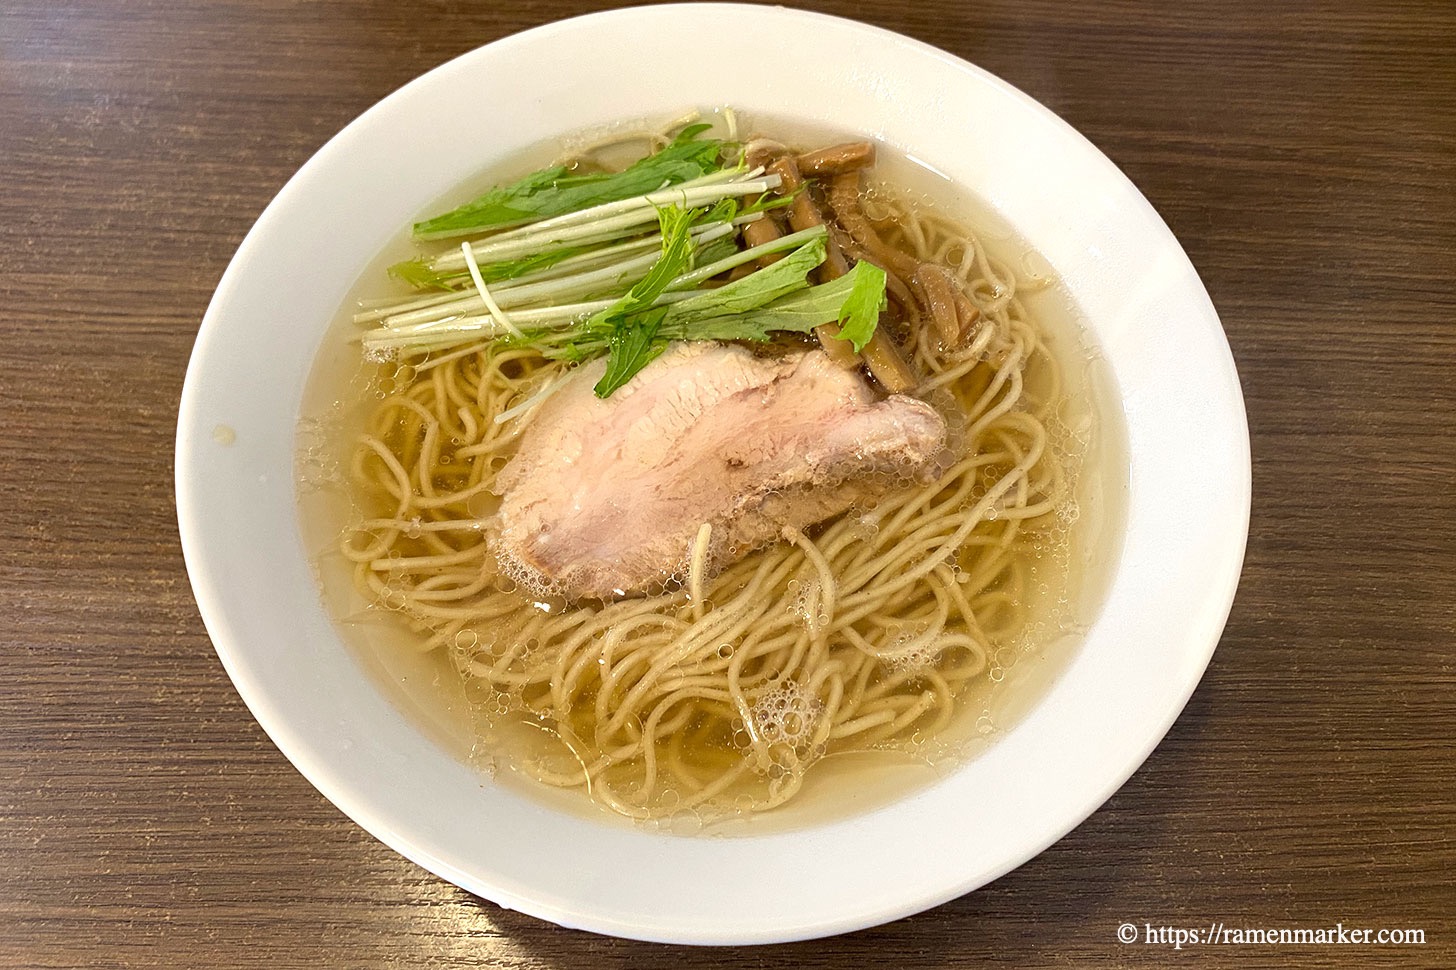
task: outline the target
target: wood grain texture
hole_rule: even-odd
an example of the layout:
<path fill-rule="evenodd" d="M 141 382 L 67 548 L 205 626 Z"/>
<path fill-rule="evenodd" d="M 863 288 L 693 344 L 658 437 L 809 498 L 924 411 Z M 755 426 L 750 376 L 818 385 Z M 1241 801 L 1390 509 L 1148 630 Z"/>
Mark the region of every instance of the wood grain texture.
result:
<path fill-rule="evenodd" d="M 461 52 L 523 28 L 605 5 L 575 2 L 94 2 L 7 0 L 0 13 L 0 959 L 5 967 L 1115 967 L 1456 966 L 1456 443 L 1456 5 L 1020 0 L 885 0 L 813 4 L 934 42 L 997 73 L 1052 107 L 1110 155 L 1144 191 L 1184 244 L 1218 305 L 1241 371 L 1253 436 L 1255 498 L 1247 565 L 1225 636 L 1202 685 L 1162 746 L 1103 808 L 1051 850 L 980 891 L 908 920 L 832 940 L 744 950 L 697 951 L 624 942 L 558 929 L 470 897 L 377 844 L 320 797 L 270 744 L 235 695 L 199 623 L 180 557 L 171 490 L 172 434 L 185 363 L 210 292 L 249 225 L 294 169 L 353 116 L 405 81 Z M 1209 923 L 1423 927 L 1427 945 L 1408 948 L 1247 947 L 1182 950 L 1115 942 L 1119 923 Z"/>

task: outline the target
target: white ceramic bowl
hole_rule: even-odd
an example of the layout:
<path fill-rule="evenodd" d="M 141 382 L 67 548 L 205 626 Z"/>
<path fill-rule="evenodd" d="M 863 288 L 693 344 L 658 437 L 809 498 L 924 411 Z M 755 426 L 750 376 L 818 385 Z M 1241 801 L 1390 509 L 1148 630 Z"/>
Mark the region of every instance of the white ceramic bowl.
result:
<path fill-rule="evenodd" d="M 369 110 L 321 149 L 277 195 L 238 250 L 202 323 L 183 393 L 176 445 L 177 505 L 186 560 L 203 620 L 238 691 L 278 747 L 325 796 L 372 834 L 422 866 L 487 899 L 566 926 L 633 938 L 707 944 L 781 941 L 848 931 L 908 915 L 973 890 L 1038 853 L 1086 817 L 1126 780 L 1164 735 L 1204 672 L 1233 600 L 1247 529 L 1250 494 L 1248 439 L 1237 375 L 1214 308 L 1178 243 L 1144 198 L 1100 152 L 1050 112 L 1000 80 L 940 50 L 863 24 L 777 7 L 693 4 L 613 11 L 549 25 L 490 44 L 426 74 Z M 295 517 L 294 448 L 300 397 L 324 329 L 362 268 L 433 200 L 495 160 L 559 134 L 628 117 L 671 116 L 685 106 L 718 104 L 862 132 L 907 151 L 977 192 L 1049 260 L 1081 307 L 1119 387 L 1130 449 L 1128 515 L 1123 550 L 1102 609 L 1082 648 L 1029 714 L 986 752 L 935 785 L 872 812 L 798 831 L 738 838 L 686 838 L 557 813 L 487 780 L 436 745 L 390 701 L 342 643 L 322 608 Z M 236 430 L 228 447 L 213 438 L 218 424 Z"/>

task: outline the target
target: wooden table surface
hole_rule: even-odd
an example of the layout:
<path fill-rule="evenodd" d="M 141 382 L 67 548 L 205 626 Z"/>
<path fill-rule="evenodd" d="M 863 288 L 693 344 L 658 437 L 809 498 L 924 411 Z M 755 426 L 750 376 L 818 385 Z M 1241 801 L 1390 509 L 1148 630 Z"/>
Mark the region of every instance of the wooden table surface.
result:
<path fill-rule="evenodd" d="M 595 6 L 570 0 L 488 3 L 5 0 L 0 9 L 0 964 L 9 967 L 567 967 L 796 966 L 831 967 L 1456 966 L 1456 483 L 1456 7 L 1449 3 L 871 0 L 816 4 L 941 45 L 1007 79 L 1060 113 L 1126 170 L 1179 236 L 1218 306 L 1240 369 L 1253 434 L 1254 500 L 1247 564 L 1226 633 L 1204 681 L 1166 740 L 1120 792 L 1062 842 L 992 885 L 918 917 L 832 940 L 718 952 L 648 945 L 569 932 L 483 902 L 421 870 L 367 836 L 314 791 L 270 743 L 237 698 L 201 627 L 180 556 L 171 483 L 174 418 L 188 353 L 212 288 L 251 222 L 296 167 L 357 113 L 410 78 L 478 44 Z M 1221 919 L 1227 926 L 1421 928 L 1423 947 L 1120 945 L 1119 924 L 1201 926 Z"/>

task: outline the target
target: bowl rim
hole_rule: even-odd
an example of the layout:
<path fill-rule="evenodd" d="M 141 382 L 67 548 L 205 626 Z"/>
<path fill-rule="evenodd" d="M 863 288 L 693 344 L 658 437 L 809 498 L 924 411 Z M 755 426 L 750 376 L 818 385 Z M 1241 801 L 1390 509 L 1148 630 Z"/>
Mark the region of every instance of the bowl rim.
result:
<path fill-rule="evenodd" d="M 777 942 L 818 937 L 876 925 L 930 908 L 973 890 L 1032 858 L 1084 820 L 1128 779 L 1163 738 L 1193 692 L 1216 647 L 1233 602 L 1247 538 L 1252 491 L 1247 421 L 1233 358 L 1212 303 L 1180 245 L 1151 206 L 1114 163 L 1058 116 L 1018 89 L 962 59 L 917 40 L 857 21 L 792 8 L 710 3 L 633 7 L 588 14 L 539 26 L 470 51 L 413 80 L 360 115 L 305 163 L 268 206 L 235 254 L 202 321 L 182 394 L 175 459 L 178 519 L 184 555 L 201 614 L 222 663 L 249 709 L 276 745 L 320 792 L 375 837 L 442 878 L 499 904 L 563 925 L 619 936 L 676 943 L 736 944 Z M 269 689 L 262 665 L 239 621 L 239 591 L 228 588 L 234 563 L 218 552 L 215 455 L 209 450 L 212 382 L 219 372 L 222 336 L 237 302 L 245 299 L 244 280 L 281 216 L 315 188 L 316 176 L 345 152 L 351 136 L 427 89 L 507 52 L 548 48 L 562 39 L 673 22 L 687 16 L 723 22 L 742 16 L 759 25 L 768 17 L 790 29 L 816 29 L 872 40 L 907 58 L 923 58 L 1020 106 L 1065 142 L 1076 144 L 1088 163 L 1130 191 L 1119 200 L 1140 209 L 1134 215 L 1158 235 L 1156 248 L 1181 262 L 1197 291 L 1187 293 L 1199 317 L 1200 337 L 1216 351 L 1206 360 L 1222 393 L 1213 400 L 1227 479 L 1219 488 L 1220 513 L 1229 533 L 1218 550 L 1218 569 L 1204 578 L 1207 589 L 1198 635 L 1181 645 L 1176 683 L 1150 707 L 1133 744 L 1123 745 L 1115 768 L 1100 773 L 1101 783 L 1084 789 L 1074 805 L 1061 807 L 1054 821 L 993 862 L 955 878 L 941 874 L 924 884 L 902 882 L 883 898 L 852 909 L 766 924 L 690 926 L 644 912 L 639 919 L 600 911 L 592 903 L 481 869 L 401 820 L 399 799 L 383 804 L 379 792 L 362 789 L 337 766 L 344 756 L 315 737 L 317 726 Z M 923 801 L 917 794 L 895 805 Z"/>

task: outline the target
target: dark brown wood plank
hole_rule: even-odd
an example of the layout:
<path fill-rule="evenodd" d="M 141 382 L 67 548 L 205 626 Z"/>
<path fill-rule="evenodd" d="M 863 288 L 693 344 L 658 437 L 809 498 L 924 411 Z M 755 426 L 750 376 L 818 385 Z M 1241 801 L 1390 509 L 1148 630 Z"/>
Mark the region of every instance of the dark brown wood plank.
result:
<path fill-rule="evenodd" d="M 355 114 L 413 76 L 483 42 L 606 3 L 318 2 L 8 0 L 0 14 L 0 767 L 0 965 L 17 967 L 224 966 L 636 967 L 726 966 L 1078 967 L 1082 966 L 1456 966 L 1456 664 L 1456 295 L 1456 8 L 1447 3 L 1205 3 L 906 0 L 812 4 L 932 41 L 1010 80 L 1066 117 L 1129 173 L 1179 235 L 1219 307 L 1241 370 L 1253 434 L 1255 497 L 1247 566 L 1227 632 L 1203 684 L 1163 745 L 1103 810 L 1046 853 L 985 889 L 909 920 L 837 939 L 783 947 L 712 952 L 642 945 L 560 930 L 474 899 L 379 846 L 317 795 L 270 744 L 230 688 L 196 616 L 179 553 L 171 492 L 172 432 L 185 362 L 209 293 L 248 226 L 294 169 Z M 1114 942 L 1120 922 L 1206 924 L 1423 927 L 1428 944 L 1411 948 L 1256 947 L 1182 950 Z"/>

